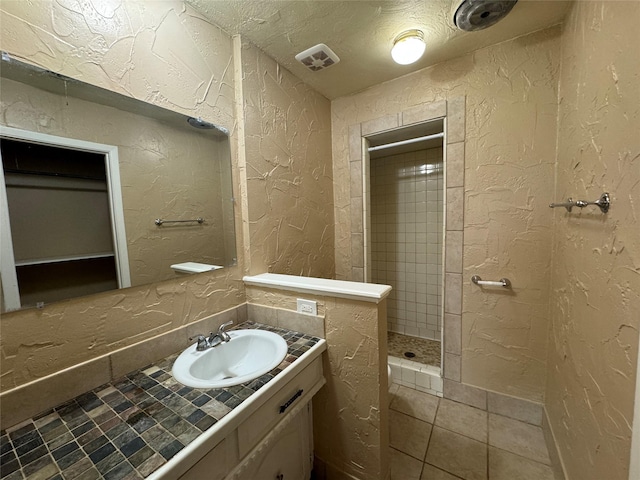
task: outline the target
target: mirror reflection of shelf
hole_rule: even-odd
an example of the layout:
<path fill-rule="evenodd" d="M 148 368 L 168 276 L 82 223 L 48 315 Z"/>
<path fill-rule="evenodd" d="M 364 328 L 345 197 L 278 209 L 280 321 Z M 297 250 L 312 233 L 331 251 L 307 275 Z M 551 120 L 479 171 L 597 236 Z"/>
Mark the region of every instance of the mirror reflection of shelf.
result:
<path fill-rule="evenodd" d="M 174 264 L 169 267 L 176 272 L 190 274 L 207 272 L 212 271 L 223 268 L 223 266 L 217 265 L 207 264 L 195 262 L 182 262 L 184 263 Z"/>
<path fill-rule="evenodd" d="M 29 307 L 42 306 L 53 302 L 107 291 L 117 287 L 117 282 L 113 273 L 115 269 L 115 256 L 106 256 L 101 258 L 81 259 L 76 259 L 72 261 L 34 264 L 16 267 L 16 271 L 19 288 L 19 302 L 22 308 Z"/>
<path fill-rule="evenodd" d="M 41 265 L 55 263 L 61 263 L 74 261 L 98 259 L 113 257 L 116 255 L 112 252 L 102 252 L 104 253 L 87 254 L 66 256 L 62 257 L 34 259 L 16 260 L 15 265 L 17 267 L 24 266 Z"/>
<path fill-rule="evenodd" d="M 3 206 L 3 228 L 10 230 L 11 240 L 2 245 L 3 270 L 15 272 L 6 276 L 8 288 L 4 294 L 4 307 L 7 311 L 110 290 L 119 286 L 120 280 L 115 242 L 117 235 L 113 233 L 111 220 L 115 210 L 109 186 L 109 179 L 107 174 L 109 158 L 107 154 L 87 150 L 74 145 L 72 140 L 38 134 L 30 134 L 33 138 L 7 138 L 13 131 L 2 129 L 6 133 L 0 139 L 0 159 L 2 163 L 2 197 L 7 199 Z M 3 271 L 3 291 L 5 284 Z"/>

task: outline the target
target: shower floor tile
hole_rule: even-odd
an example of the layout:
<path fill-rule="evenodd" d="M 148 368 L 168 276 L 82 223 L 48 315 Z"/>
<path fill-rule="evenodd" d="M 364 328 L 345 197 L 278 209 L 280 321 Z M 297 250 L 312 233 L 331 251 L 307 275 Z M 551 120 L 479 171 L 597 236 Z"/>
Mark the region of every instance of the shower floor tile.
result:
<path fill-rule="evenodd" d="M 392 332 L 388 332 L 388 354 L 398 358 L 405 358 L 418 363 L 440 367 L 441 359 L 441 342 L 432 340 L 409 336 Z M 414 354 L 414 356 L 405 354 L 409 352 Z"/>

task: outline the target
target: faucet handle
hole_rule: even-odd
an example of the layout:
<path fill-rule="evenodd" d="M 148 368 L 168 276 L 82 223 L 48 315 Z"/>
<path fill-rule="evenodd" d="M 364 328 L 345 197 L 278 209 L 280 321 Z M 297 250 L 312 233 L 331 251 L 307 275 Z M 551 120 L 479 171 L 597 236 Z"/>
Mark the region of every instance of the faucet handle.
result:
<path fill-rule="evenodd" d="M 231 321 L 221 324 L 218 330 L 218 333 L 224 333 L 226 328 L 230 326 L 235 322 L 232 321 Z"/>
<path fill-rule="evenodd" d="M 198 351 L 202 351 L 206 349 L 208 345 L 208 344 L 207 340 L 205 336 L 201 334 L 198 334 L 192 337 L 189 337 L 189 341 L 197 340 L 197 345 L 196 350 Z"/>
<path fill-rule="evenodd" d="M 231 337 L 229 335 L 225 330 L 226 328 L 230 326 L 234 323 L 233 321 L 229 321 L 229 322 L 224 323 L 219 327 L 217 335 L 223 342 L 227 342 L 230 341 Z"/>

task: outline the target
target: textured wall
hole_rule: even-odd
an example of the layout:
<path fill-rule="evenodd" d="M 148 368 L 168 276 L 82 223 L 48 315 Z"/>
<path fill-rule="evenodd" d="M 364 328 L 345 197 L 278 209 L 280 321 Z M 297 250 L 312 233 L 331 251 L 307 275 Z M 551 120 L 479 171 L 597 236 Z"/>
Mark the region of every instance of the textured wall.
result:
<path fill-rule="evenodd" d="M 242 55 L 244 110 L 246 117 L 245 132 L 248 215 L 251 256 L 250 272 L 254 274 L 264 272 L 332 278 L 334 273 L 334 246 L 332 169 L 331 160 L 330 102 L 284 69 L 258 49 L 249 44 L 243 44 Z"/>
<path fill-rule="evenodd" d="M 231 39 L 223 32 L 200 17 L 180 2 L 103 2 L 95 3 L 60 0 L 39 2 L 3 1 L 0 5 L 1 36 L 0 48 L 31 63 L 110 89 L 193 116 L 199 116 L 232 129 L 234 125 L 234 101 Z M 240 279 L 240 268 L 236 267 L 217 272 L 179 280 L 58 303 L 39 310 L 31 310 L 2 315 L 2 389 L 8 389 L 118 348 L 159 334 L 243 302 L 244 290 Z"/>
<path fill-rule="evenodd" d="M 377 480 L 387 478 L 389 464 L 388 451 L 388 407 L 386 363 L 387 342 L 386 335 L 386 300 L 378 304 L 345 299 L 305 294 L 294 295 L 290 292 L 247 286 L 247 302 L 296 311 L 296 295 L 317 301 L 318 314 L 324 317 L 328 350 L 323 359 L 324 374 L 328 384 L 314 397 L 314 450 L 329 479 L 357 478 L 363 480 Z"/>
<path fill-rule="evenodd" d="M 556 199 L 572 198 L 594 200 L 605 190 L 612 195 L 612 207 L 605 216 L 594 206 L 568 213 L 563 209 L 554 210 L 554 262 L 551 298 L 552 322 L 546 400 L 546 406 L 570 479 L 627 480 L 640 322 L 640 216 L 640 64 L 634 46 L 640 45 L 640 4 L 636 2 L 576 2 L 563 28 L 562 39 Z"/>
<path fill-rule="evenodd" d="M 172 329 L 244 301 L 244 289 L 239 277 L 244 268 L 260 273 L 266 271 L 327 277 L 333 276 L 333 221 L 329 102 L 252 46 L 244 45 L 241 61 L 234 61 L 234 44 L 229 36 L 180 1 L 87 2 L 62 1 L 3 1 L 0 7 L 2 30 L 0 48 L 20 59 L 66 75 L 183 113 L 202 117 L 232 130 L 234 175 L 246 166 L 238 158 L 247 159 L 248 182 L 242 183 L 243 175 L 235 175 L 234 196 L 249 214 L 241 223 L 240 209 L 236 209 L 236 229 L 249 225 L 238 238 L 238 267 L 143 288 L 136 288 L 47 306 L 44 310 L 34 310 L 2 315 L 2 388 L 9 388 L 118 348 Z M 245 103 L 236 116 L 235 106 L 240 88 L 234 90 L 234 78 L 241 78 Z M 241 122 L 247 137 L 238 135 L 235 128 Z"/>
<path fill-rule="evenodd" d="M 10 0 L 1 2 L 2 26 L 1 48 L 16 56 L 54 71 L 186 114 L 200 116 L 210 121 L 229 127 L 233 126 L 233 82 L 231 41 L 228 35 L 177 0 L 124 2 L 120 1 L 80 2 L 73 0 L 36 0 L 27 2 Z"/>
<path fill-rule="evenodd" d="M 544 389 L 548 314 L 548 287 L 550 279 L 552 215 L 547 205 L 553 195 L 553 168 L 555 156 L 557 101 L 557 79 L 559 64 L 559 26 L 475 52 L 332 102 L 332 138 L 333 142 L 336 216 L 336 278 L 348 280 L 351 269 L 351 246 L 350 177 L 348 127 L 357 123 L 397 113 L 410 107 L 466 95 L 466 112 L 463 307 L 462 324 L 462 382 L 537 401 L 542 399 Z M 480 289 L 469 282 L 474 273 L 488 279 L 509 277 L 515 286 L 511 292 Z"/>

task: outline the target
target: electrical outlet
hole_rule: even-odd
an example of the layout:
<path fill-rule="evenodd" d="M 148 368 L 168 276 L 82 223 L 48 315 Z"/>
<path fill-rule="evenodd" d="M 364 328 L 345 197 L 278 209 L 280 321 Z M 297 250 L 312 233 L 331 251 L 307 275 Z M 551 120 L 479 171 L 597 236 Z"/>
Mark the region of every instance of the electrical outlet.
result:
<path fill-rule="evenodd" d="M 300 313 L 310 315 L 317 315 L 317 302 L 309 300 L 301 299 L 297 299 L 297 312 Z"/>

